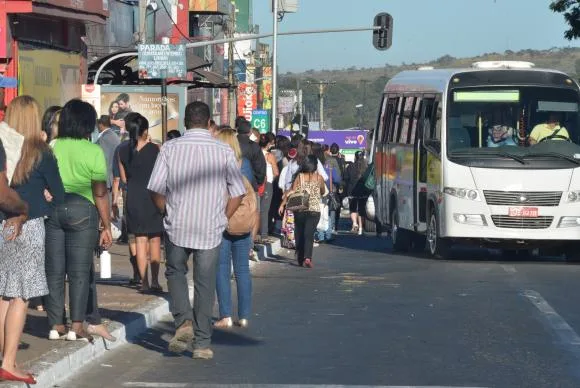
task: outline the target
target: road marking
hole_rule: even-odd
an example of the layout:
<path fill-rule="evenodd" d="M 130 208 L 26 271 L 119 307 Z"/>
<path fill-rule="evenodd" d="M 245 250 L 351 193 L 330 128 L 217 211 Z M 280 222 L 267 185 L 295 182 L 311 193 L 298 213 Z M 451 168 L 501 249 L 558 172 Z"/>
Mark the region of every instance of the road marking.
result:
<path fill-rule="evenodd" d="M 501 266 L 505 272 L 510 273 L 516 273 L 517 271 L 517 269 L 512 265 L 501 265 Z"/>
<path fill-rule="evenodd" d="M 543 315 L 547 323 L 562 341 L 566 344 L 575 346 L 580 345 L 580 338 L 572 328 L 550 305 L 538 292 L 531 290 L 525 290 L 523 294 Z M 580 349 L 575 349 L 575 351 L 579 351 Z"/>
<path fill-rule="evenodd" d="M 328 385 L 286 384 L 210 384 L 168 383 L 146 382 L 127 382 L 122 385 L 125 387 L 150 388 L 154 387 L 165 388 L 195 388 L 199 387 L 212 388 L 265 388 L 269 387 L 284 388 L 484 388 L 486 387 L 455 386 L 417 386 L 413 385 L 397 386 L 365 385 Z"/>

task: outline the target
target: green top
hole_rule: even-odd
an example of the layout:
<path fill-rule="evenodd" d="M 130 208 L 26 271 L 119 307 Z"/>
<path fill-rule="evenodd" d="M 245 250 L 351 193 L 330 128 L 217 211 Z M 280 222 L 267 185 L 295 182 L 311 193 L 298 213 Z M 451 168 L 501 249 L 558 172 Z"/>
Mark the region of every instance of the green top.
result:
<path fill-rule="evenodd" d="M 53 147 L 53 151 L 58 163 L 59 170 L 64 186 L 66 193 L 72 193 L 80 195 L 86 198 L 94 204 L 94 200 L 92 190 L 92 182 L 97 181 L 106 182 L 107 178 L 107 171 L 104 153 L 99 145 L 94 144 L 87 140 L 82 140 L 67 138 L 62 138 L 55 141 Z"/>

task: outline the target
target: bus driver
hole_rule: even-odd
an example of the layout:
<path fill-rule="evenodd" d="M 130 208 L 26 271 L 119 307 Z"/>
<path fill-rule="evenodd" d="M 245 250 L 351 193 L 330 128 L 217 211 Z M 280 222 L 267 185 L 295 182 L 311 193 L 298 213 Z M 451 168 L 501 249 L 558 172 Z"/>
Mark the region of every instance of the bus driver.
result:
<path fill-rule="evenodd" d="M 535 126 L 529 136 L 529 142 L 531 146 L 545 140 L 570 140 L 569 134 L 565 127 L 561 127 L 559 121 L 559 116 L 555 113 L 551 113 L 546 123 L 539 124 Z"/>

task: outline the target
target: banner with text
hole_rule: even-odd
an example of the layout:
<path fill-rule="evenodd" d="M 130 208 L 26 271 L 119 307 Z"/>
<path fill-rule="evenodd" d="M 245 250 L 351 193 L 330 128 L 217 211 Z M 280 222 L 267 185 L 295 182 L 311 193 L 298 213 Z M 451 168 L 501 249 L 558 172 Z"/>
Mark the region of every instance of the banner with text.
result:
<path fill-rule="evenodd" d="M 367 131 L 363 130 L 328 130 L 326 131 L 310 131 L 308 135 L 308 140 L 317 143 L 329 145 L 329 146 L 335 143 L 342 149 L 365 149 L 366 147 Z M 279 131 L 278 134 L 284 136 L 291 137 L 290 131 L 284 130 L 286 131 Z"/>
<path fill-rule="evenodd" d="M 252 83 L 240 83 L 238 87 L 238 109 L 237 116 L 244 116 L 246 120 L 251 121 L 252 117 L 252 111 L 257 108 L 257 85 Z"/>

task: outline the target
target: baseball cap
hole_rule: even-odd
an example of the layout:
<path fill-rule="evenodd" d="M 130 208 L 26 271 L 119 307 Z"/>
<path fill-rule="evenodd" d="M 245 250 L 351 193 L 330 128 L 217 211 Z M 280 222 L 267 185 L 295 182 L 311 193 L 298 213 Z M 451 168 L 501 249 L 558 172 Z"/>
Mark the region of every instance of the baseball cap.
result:
<path fill-rule="evenodd" d="M 297 154 L 297 149 L 295 148 L 291 148 L 288 152 L 288 156 L 291 160 L 292 159 L 296 158 Z"/>

